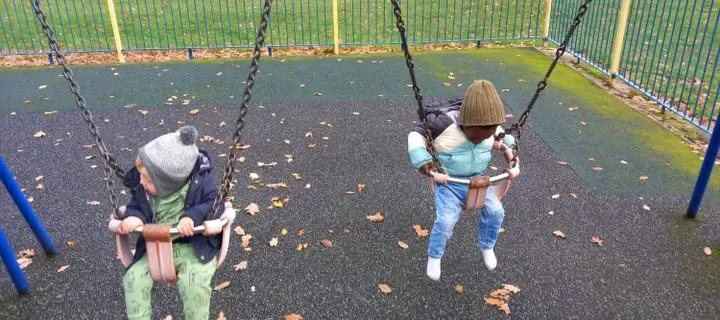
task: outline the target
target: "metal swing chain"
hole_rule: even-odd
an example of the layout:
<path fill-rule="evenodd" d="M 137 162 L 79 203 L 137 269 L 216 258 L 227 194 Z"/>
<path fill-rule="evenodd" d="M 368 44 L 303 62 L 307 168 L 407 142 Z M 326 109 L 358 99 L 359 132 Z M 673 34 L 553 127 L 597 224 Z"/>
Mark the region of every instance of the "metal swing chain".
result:
<path fill-rule="evenodd" d="M 437 152 L 434 146 L 434 141 L 429 126 L 429 122 L 425 114 L 425 110 L 423 102 L 423 97 L 420 92 L 416 79 L 412 57 L 409 51 L 406 34 L 406 30 L 402 16 L 400 6 L 397 0 L 391 0 L 393 7 L 393 12 L 396 18 L 396 25 L 400 33 L 402 44 L 402 48 L 411 79 L 413 92 L 418 105 L 417 113 L 422 124 L 426 132 L 425 136 L 427 144 L 427 148 L 432 158 L 435 168 L 439 173 L 443 170 L 437 158 Z"/>
<path fill-rule="evenodd" d="M 236 123 L 233 137 L 233 141 L 229 148 L 229 153 L 227 157 L 228 163 L 224 171 L 223 177 L 221 181 L 221 188 L 214 202 L 212 214 L 217 216 L 219 207 L 224 199 L 230 191 L 236 160 L 236 151 L 241 141 L 241 132 L 245 125 L 244 118 L 248 111 L 248 107 L 251 99 L 252 90 L 255 83 L 255 78 L 259 68 L 258 67 L 261 55 L 261 51 L 265 38 L 264 34 L 268 24 L 272 0 L 266 0 L 264 4 L 264 8 L 262 13 L 260 26 L 257 33 L 257 36 L 251 63 L 250 70 L 246 83 L 246 87 L 244 92 L 242 105 L 240 107 L 240 113 Z"/>
<path fill-rule="evenodd" d="M 35 14 L 41 25 L 43 33 L 47 36 L 51 50 L 56 54 L 56 59 L 62 67 L 62 75 L 69 83 L 69 87 L 76 99 L 76 103 L 78 107 L 82 112 L 83 118 L 88 125 L 91 134 L 95 140 L 97 148 L 103 163 L 106 188 L 110 195 L 110 201 L 113 206 L 116 219 L 119 215 L 118 208 L 118 198 L 115 192 L 115 183 L 112 178 L 113 174 L 122 180 L 126 174 L 119 166 L 108 150 L 104 142 L 100 136 L 99 131 L 93 120 L 93 115 L 87 107 L 85 98 L 80 93 L 79 83 L 75 80 L 73 71 L 68 67 L 66 59 L 61 50 L 60 45 L 54 35 L 53 31 L 47 22 L 46 16 L 41 8 L 40 0 L 30 0 Z"/>
<path fill-rule="evenodd" d="M 538 99 L 540 94 L 547 86 L 547 82 L 560 59 L 564 54 L 566 52 L 569 41 L 577 28 L 580 24 L 584 15 L 587 13 L 588 6 L 593 0 L 586 0 L 578 9 L 578 11 L 564 38 L 562 43 L 555 53 L 555 57 L 552 62 L 550 67 L 542 80 L 538 83 L 536 91 L 530 101 L 526 110 L 522 113 L 517 122 L 512 125 L 507 131 L 508 134 L 514 131 L 517 131 L 516 139 L 519 141 L 522 129 L 527 119 L 530 112 Z"/>

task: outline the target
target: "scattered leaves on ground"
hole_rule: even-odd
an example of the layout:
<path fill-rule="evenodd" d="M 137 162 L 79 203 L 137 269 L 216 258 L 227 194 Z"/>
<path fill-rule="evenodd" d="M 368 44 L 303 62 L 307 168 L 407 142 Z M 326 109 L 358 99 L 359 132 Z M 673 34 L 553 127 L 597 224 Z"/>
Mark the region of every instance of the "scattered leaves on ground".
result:
<path fill-rule="evenodd" d="M 333 243 L 332 241 L 327 239 L 323 239 L 322 241 L 321 239 L 321 243 L 324 247 L 328 248 L 333 247 Z"/>
<path fill-rule="evenodd" d="M 397 241 L 398 246 L 404 249 L 408 249 L 410 247 L 403 241 L 399 241 L 401 240 Z"/>
<path fill-rule="evenodd" d="M 373 222 L 381 222 L 385 220 L 384 216 L 382 212 L 377 212 L 373 215 L 366 216 L 366 218 Z"/>
<path fill-rule="evenodd" d="M 510 315 L 510 310 L 508 304 L 511 297 L 511 293 L 517 293 L 521 290 L 516 286 L 508 284 L 503 284 L 503 288 L 494 290 L 490 293 L 484 297 L 485 300 L 488 305 L 495 306 L 499 310 L 503 311 L 506 315 Z"/>
<path fill-rule="evenodd" d="M 378 285 L 378 289 L 384 294 L 388 294 L 392 292 L 392 288 L 388 284 L 384 283 L 379 283 Z"/>
<path fill-rule="evenodd" d="M 560 238 L 561 238 L 565 239 L 566 237 L 566 236 L 563 232 L 558 230 L 559 231 L 554 231 L 553 234 L 554 235 Z"/>
<path fill-rule="evenodd" d="M 429 235 L 429 231 L 427 229 L 423 229 L 422 226 L 418 225 L 413 225 L 413 228 L 417 235 L 421 237 L 425 237 Z"/>
<path fill-rule="evenodd" d="M 219 291 L 223 289 L 228 287 L 230 285 L 230 281 L 225 281 L 215 286 L 214 289 L 215 291 Z"/>
<path fill-rule="evenodd" d="M 456 293 L 459 294 L 463 294 L 464 292 L 464 286 L 461 284 L 456 284 L 454 287 Z"/>
<path fill-rule="evenodd" d="M 260 212 L 260 208 L 258 204 L 256 203 L 251 203 L 244 209 L 245 211 L 245 212 L 251 215 L 254 215 Z"/>
<path fill-rule="evenodd" d="M 240 263 L 234 266 L 236 271 L 244 270 L 248 268 L 248 261 L 241 261 Z"/>
<path fill-rule="evenodd" d="M 591 240 L 594 243 L 600 247 L 604 246 L 603 245 L 604 240 L 597 236 L 593 236 Z"/>

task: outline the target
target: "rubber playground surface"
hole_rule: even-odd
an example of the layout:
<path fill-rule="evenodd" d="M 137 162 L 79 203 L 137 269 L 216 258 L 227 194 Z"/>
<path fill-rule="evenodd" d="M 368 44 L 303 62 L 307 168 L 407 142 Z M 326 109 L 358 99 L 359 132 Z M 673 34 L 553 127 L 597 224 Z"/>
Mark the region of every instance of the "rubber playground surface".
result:
<path fill-rule="evenodd" d="M 236 224 L 253 236 L 250 252 L 242 249 L 240 238 L 234 235 L 228 260 L 215 275 L 213 286 L 229 280 L 229 286 L 213 293 L 211 319 L 221 312 L 229 319 L 278 319 L 289 313 L 301 314 L 305 319 L 386 318 L 456 319 L 508 317 L 485 302 L 484 296 L 508 283 L 521 288 L 509 301 L 510 316 L 522 319 L 713 318 L 718 312 L 720 257 L 720 180 L 716 172 L 703 204 L 702 216 L 694 222 L 682 218 L 702 160 L 677 137 L 614 98 L 566 66 L 559 66 L 529 119 L 520 144 L 521 175 L 503 201 L 506 211 L 504 230 L 497 244 L 498 269 L 487 272 L 475 242 L 478 215 L 472 212 L 459 221 L 448 247 L 440 283 L 425 277 L 427 238 L 416 235 L 413 225 L 431 228 L 435 214 L 428 184 L 409 166 L 406 136 L 417 117 L 403 57 L 395 54 L 357 57 L 263 58 L 243 136 L 250 148 L 239 151 L 246 161 L 238 164 L 235 206 L 241 211 Z M 83 146 L 93 143 L 58 68 L 1 70 L 0 150 L 59 249 L 59 256 L 46 257 L 8 195 L 0 191 L 0 224 L 17 251 L 33 247 L 38 254 L 24 271 L 33 290 L 30 295 L 18 297 L 4 268 L 0 274 L 0 319 L 124 319 L 123 269 L 114 252 L 114 238 L 106 229 L 110 208 L 96 151 Z M 247 75 L 248 60 L 78 67 L 74 70 L 107 144 L 124 167 L 132 165 L 138 146 L 183 124 L 193 124 L 205 135 L 224 141 L 230 138 Z M 461 96 L 474 78 L 493 80 L 514 116 L 522 112 L 551 60 L 535 50 L 506 48 L 416 54 L 417 75 L 424 97 L 432 99 Z M 182 307 L 175 287 L 157 286 L 153 296 L 154 318 L 182 318 Z M 206 140 L 200 144 L 217 157 L 216 177 L 219 181 L 228 145 Z M 289 198 L 285 207 L 268 209 L 275 196 Z M 260 212 L 252 216 L 241 212 L 250 203 L 260 204 Z M 375 224 L 365 217 L 381 211 L 386 220 Z M 393 288 L 385 295 L 377 287 L 381 282 Z M 247 260 L 248 268 L 237 271 L 233 266 Z M 276 236 L 280 242 L 273 248 L 267 243 Z M 601 247 L 591 241 L 593 236 L 604 240 Z M 454 291 L 457 284 L 465 286 L 462 295 Z M 267 187 L 283 181 L 288 188 Z M 332 240 L 333 247 L 323 247 L 323 239 Z M 555 237 L 553 231 L 562 231 L 567 238 Z M 702 250 L 706 246 L 714 252 L 708 256 Z M 258 162 L 278 164 L 258 167 Z M 298 244 L 309 244 L 299 252 Z"/>

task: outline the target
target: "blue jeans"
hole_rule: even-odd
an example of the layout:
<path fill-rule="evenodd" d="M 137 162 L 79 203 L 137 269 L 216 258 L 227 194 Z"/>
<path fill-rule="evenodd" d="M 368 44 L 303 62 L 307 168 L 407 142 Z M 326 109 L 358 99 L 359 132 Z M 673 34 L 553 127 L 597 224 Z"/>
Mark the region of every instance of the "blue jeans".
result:
<path fill-rule="evenodd" d="M 436 184 L 435 189 L 435 195 L 436 217 L 430 236 L 428 247 L 428 256 L 435 258 L 442 258 L 448 241 L 452 236 L 453 230 L 462 213 L 462 206 L 465 202 L 468 191 L 468 186 L 459 184 L 450 183 L 448 184 Z M 504 209 L 500 201 L 492 188 L 488 188 L 485 202 L 480 216 L 477 240 L 477 245 L 483 249 L 492 249 L 495 245 L 504 217 Z"/>

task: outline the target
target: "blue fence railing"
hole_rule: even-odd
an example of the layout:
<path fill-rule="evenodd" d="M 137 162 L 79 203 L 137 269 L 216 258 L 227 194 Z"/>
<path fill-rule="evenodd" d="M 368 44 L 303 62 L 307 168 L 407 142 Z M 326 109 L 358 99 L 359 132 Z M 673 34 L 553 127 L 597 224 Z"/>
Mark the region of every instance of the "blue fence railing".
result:
<path fill-rule="evenodd" d="M 615 76 L 660 104 L 663 108 L 674 112 L 707 132 L 711 132 L 716 124 L 720 107 L 718 99 L 720 92 L 720 15 L 720 0 L 691 0 L 687 1 L 667 0 L 632 0 L 619 68 Z M 569 52 L 608 74 L 621 0 L 602 0 L 593 2 L 575 37 L 571 40 Z M 581 1 L 571 0 L 555 0 L 552 8 L 550 40 L 556 43 L 561 40 Z"/>

